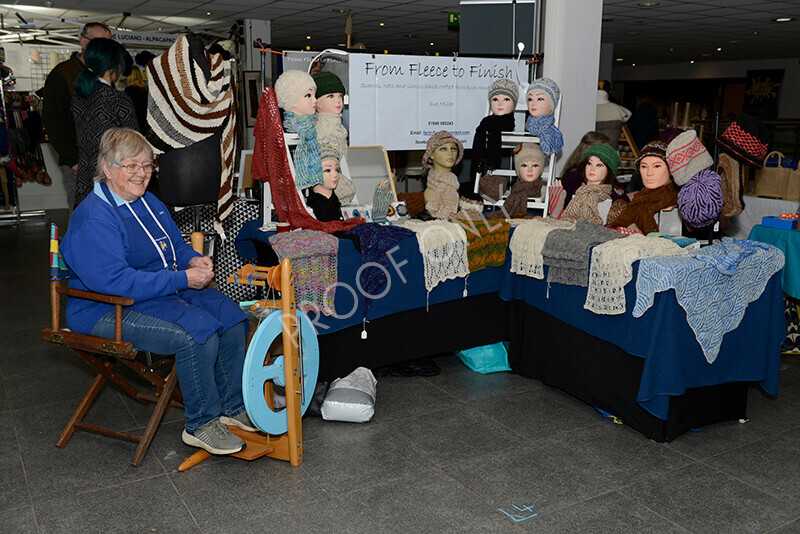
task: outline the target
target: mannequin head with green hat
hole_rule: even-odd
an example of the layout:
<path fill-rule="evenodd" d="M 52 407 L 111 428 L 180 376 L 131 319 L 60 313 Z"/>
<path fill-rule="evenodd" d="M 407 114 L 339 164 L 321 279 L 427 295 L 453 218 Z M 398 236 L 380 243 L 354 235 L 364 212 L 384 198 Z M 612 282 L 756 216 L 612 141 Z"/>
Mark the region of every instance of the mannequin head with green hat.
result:
<path fill-rule="evenodd" d="M 346 93 L 346 89 L 342 81 L 335 73 L 325 71 L 311 75 L 317 85 L 317 90 L 316 94 L 318 102 L 317 107 L 318 112 L 337 115 L 341 115 L 344 103 L 343 98 Z"/>
<path fill-rule="evenodd" d="M 583 154 L 581 164 L 579 168 L 584 183 L 593 185 L 610 184 L 616 176 L 619 164 L 619 155 L 613 147 L 605 144 L 597 144 L 588 148 Z"/>

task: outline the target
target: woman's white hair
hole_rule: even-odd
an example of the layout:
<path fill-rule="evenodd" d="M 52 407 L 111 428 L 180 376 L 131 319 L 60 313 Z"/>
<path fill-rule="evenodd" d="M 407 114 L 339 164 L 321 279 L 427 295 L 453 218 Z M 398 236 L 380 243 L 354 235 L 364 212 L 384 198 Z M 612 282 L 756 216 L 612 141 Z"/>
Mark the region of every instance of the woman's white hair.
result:
<path fill-rule="evenodd" d="M 153 148 L 143 135 L 133 129 L 127 128 L 114 128 L 106 131 L 101 138 L 94 181 L 103 183 L 106 179 L 103 169 L 103 163 L 110 168 L 116 161 L 137 156 L 143 151 L 147 153 L 151 160 L 154 155 Z"/>

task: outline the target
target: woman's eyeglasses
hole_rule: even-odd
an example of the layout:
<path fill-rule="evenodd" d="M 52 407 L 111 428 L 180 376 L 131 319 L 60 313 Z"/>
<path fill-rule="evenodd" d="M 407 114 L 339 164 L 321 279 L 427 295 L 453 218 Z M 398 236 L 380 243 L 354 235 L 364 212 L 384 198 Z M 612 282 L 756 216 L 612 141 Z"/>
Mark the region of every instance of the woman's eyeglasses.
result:
<path fill-rule="evenodd" d="M 126 170 L 127 174 L 132 176 L 138 174 L 140 170 L 143 170 L 145 174 L 150 175 L 154 169 L 153 164 L 149 163 L 142 165 L 136 163 L 128 164 L 126 165 L 116 161 L 114 161 L 114 165 L 115 164 L 121 167 Z"/>

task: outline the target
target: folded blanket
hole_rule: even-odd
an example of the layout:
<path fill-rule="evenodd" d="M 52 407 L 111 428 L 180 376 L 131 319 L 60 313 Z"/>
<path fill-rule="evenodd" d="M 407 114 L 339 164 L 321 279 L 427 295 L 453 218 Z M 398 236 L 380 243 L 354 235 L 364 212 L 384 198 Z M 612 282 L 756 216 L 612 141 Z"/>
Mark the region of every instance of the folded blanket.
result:
<path fill-rule="evenodd" d="M 483 269 L 488 266 L 495 267 L 504 266 L 506 257 L 506 252 L 509 242 L 510 225 L 502 219 L 496 219 L 492 221 L 485 220 L 479 217 L 475 217 L 461 211 L 455 220 L 465 231 L 468 243 L 467 252 L 470 272 L 475 272 Z"/>
<path fill-rule="evenodd" d="M 468 276 L 469 272 L 469 262 L 467 252 L 467 238 L 464 230 L 460 225 L 449 222 L 434 220 L 429 221 L 407 220 L 396 224 L 415 232 L 423 261 L 426 291 L 430 292 L 438 283 L 451 279 Z"/>
<path fill-rule="evenodd" d="M 532 219 L 521 222 L 516 228 L 511 238 L 509 247 L 512 254 L 510 271 L 514 273 L 542 280 L 544 276 L 543 265 L 543 258 L 541 252 L 548 234 L 552 231 L 558 229 L 572 229 L 576 225 L 572 222 L 548 218 L 546 219 Z"/>
<path fill-rule="evenodd" d="M 335 315 L 334 302 L 336 283 L 338 279 L 338 238 L 324 232 L 313 230 L 303 230 L 272 235 L 268 241 L 280 259 L 289 258 L 292 263 L 295 286 L 295 299 L 299 310 L 307 314 L 311 310 L 328 315 Z"/>
<path fill-rule="evenodd" d="M 615 315 L 624 313 L 626 309 L 625 286 L 632 278 L 632 263 L 644 258 L 673 255 L 686 255 L 687 251 L 670 240 L 636 234 L 623 239 L 609 241 L 595 247 L 592 251 L 587 295 L 584 308 L 598 314 Z"/>
<path fill-rule="evenodd" d="M 656 293 L 674 288 L 677 300 L 686 312 L 689 325 L 692 329 L 708 363 L 713 363 L 718 355 L 724 334 L 736 328 L 740 323 L 748 304 L 758 299 L 772 275 L 784 267 L 784 255 L 779 249 L 767 244 L 746 240 L 736 240 L 724 237 L 721 243 L 689 252 L 687 256 L 672 256 L 644 259 L 640 263 L 636 285 L 637 295 L 633 316 L 640 317 L 652 306 Z"/>
<path fill-rule="evenodd" d="M 547 235 L 542 252 L 544 264 L 548 266 L 548 282 L 587 287 L 588 282 L 590 251 L 592 247 L 611 240 L 624 237 L 615 231 L 602 226 L 584 221 L 577 221 L 574 230 L 555 230 Z"/>

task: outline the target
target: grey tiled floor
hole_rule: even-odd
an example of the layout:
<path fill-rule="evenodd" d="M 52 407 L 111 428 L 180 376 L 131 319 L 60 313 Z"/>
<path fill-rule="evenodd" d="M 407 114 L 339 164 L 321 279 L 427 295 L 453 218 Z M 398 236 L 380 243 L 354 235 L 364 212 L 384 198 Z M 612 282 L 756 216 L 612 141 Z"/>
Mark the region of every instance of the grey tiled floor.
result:
<path fill-rule="evenodd" d="M 193 451 L 181 442 L 182 415 L 175 409 L 169 411 L 141 468 L 128 465 L 135 445 L 78 431 L 64 450 L 54 447 L 55 438 L 92 378 L 88 367 L 64 349 L 46 344 L 38 333 L 48 320 L 47 265 L 47 227 L 32 226 L 0 228 L 0 489 L 0 533 L 140 532 L 273 533 L 501 532 L 800 533 L 800 357 L 784 357 L 780 396 L 770 399 L 754 387 L 749 394 L 749 423 L 728 422 L 683 435 L 669 444 L 655 444 L 629 428 L 604 420 L 591 408 L 534 380 L 507 373 L 485 376 L 473 373 L 452 356 L 437 358 L 442 374 L 432 378 L 381 378 L 374 420 L 364 425 L 326 422 L 309 416 L 304 420 L 305 462 L 297 468 L 271 458 L 248 462 L 230 458 L 214 458 L 182 474 L 176 466 Z M 147 420 L 143 409 L 108 386 L 87 418 L 136 430 Z M 501 511 L 537 516 L 516 523 Z M 63 211 L 50 215 L 63 220 Z"/>

